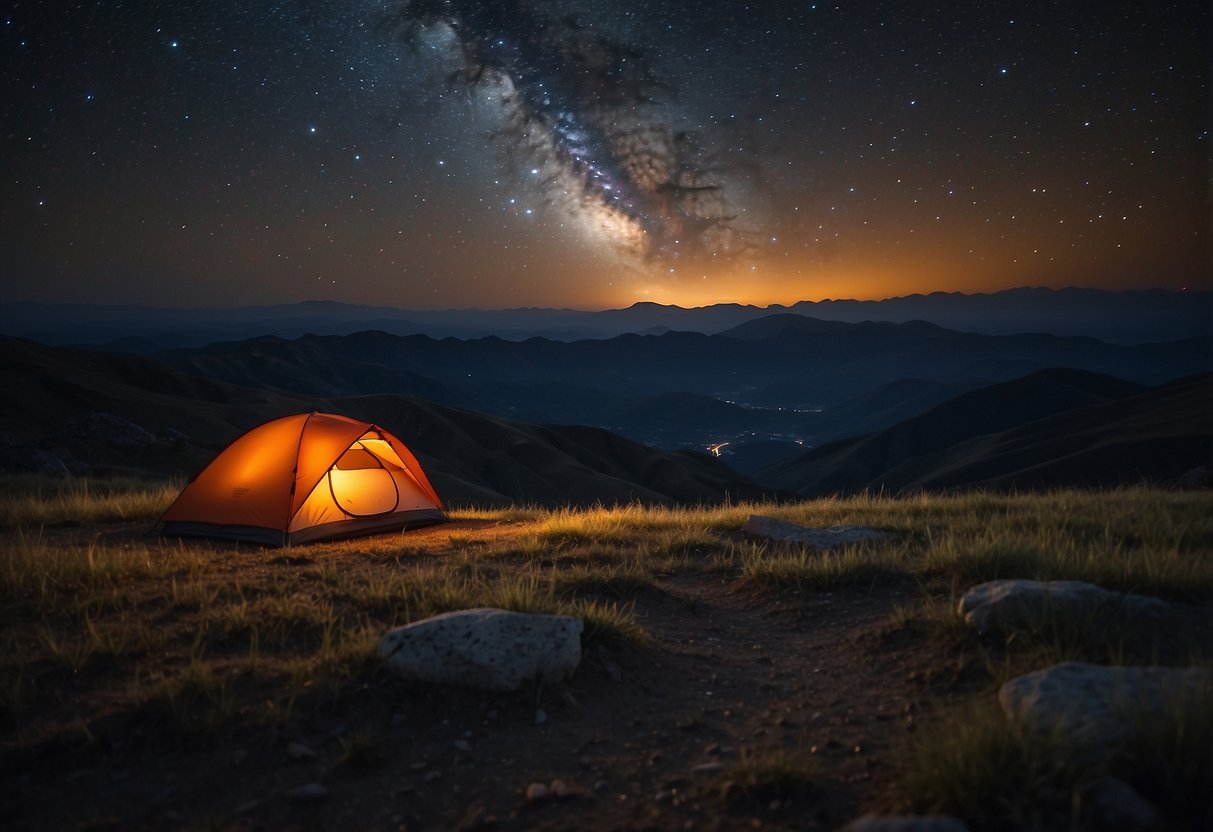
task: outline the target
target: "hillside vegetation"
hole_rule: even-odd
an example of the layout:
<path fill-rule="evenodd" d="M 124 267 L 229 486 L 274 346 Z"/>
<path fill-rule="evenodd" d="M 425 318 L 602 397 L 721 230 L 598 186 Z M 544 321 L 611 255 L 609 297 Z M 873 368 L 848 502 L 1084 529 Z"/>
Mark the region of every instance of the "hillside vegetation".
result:
<path fill-rule="evenodd" d="M 1041 761 L 989 717 L 996 686 L 1014 675 L 1071 658 L 1110 664 L 1213 664 L 1213 493 L 1136 489 L 888 498 L 874 496 L 692 508 L 624 506 L 581 509 L 501 508 L 455 511 L 450 524 L 406 533 L 287 549 L 152 538 L 144 534 L 175 493 L 175 485 L 20 479 L 0 483 L 0 718 L 7 828 L 134 827 L 468 828 L 491 822 L 509 829 L 669 827 L 715 822 L 722 828 L 831 828 L 869 809 L 959 813 L 974 829 L 1022 828 L 1092 828 L 1068 798 L 1064 749 Z M 578 615 L 586 621 L 583 666 L 565 688 L 492 695 L 405 685 L 386 674 L 375 651 L 384 630 L 439 612 L 480 606 Z M 1035 638 L 984 640 L 966 629 L 953 613 L 959 592 L 981 581 L 1008 577 L 1081 580 L 1167 599 L 1178 612 L 1165 632 L 1061 626 Z M 808 525 L 867 524 L 896 533 L 893 542 L 827 554 L 749 540 L 739 530 L 750 513 Z M 1156 800 L 1175 828 L 1200 828 L 1192 807 L 1213 790 L 1200 750 L 1213 728 L 1196 725 L 1180 738 L 1187 780 Z M 1031 788 L 985 775 L 1016 753 L 1044 771 Z M 521 796 L 528 782 L 568 781 L 572 796 L 536 807 Z M 322 783 L 328 798 L 311 806 L 289 798 L 292 788 Z M 968 714 L 972 731 L 955 731 L 957 714 Z M 232 785 L 217 792 L 212 776 Z"/>

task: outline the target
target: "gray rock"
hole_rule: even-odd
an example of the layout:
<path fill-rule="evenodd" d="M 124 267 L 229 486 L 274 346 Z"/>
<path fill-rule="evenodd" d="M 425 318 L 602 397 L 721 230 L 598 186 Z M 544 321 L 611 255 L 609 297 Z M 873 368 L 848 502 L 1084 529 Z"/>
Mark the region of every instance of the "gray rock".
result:
<path fill-rule="evenodd" d="M 999 689 L 998 699 L 1008 719 L 1030 731 L 1066 743 L 1074 748 L 1078 759 L 1091 760 L 1104 756 L 1159 725 L 1161 720 L 1183 718 L 1188 711 L 1205 706 L 1213 692 L 1213 670 L 1160 667 L 1107 667 L 1077 662 L 1068 662 L 1012 679 Z"/>
<path fill-rule="evenodd" d="M 296 761 L 309 760 L 313 760 L 317 758 L 316 752 L 308 746 L 302 743 L 296 742 L 290 742 L 286 748 L 286 753 L 289 758 Z"/>
<path fill-rule="evenodd" d="M 835 549 L 843 546 L 885 542 L 894 539 L 895 535 L 875 528 L 852 525 L 837 525 L 827 528 L 810 528 L 759 515 L 750 515 L 743 524 L 742 530 L 746 535 L 767 540 L 803 545 L 821 551 Z"/>
<path fill-rule="evenodd" d="M 850 822 L 842 828 L 841 832 L 969 832 L 967 825 L 955 818 L 947 816 L 891 816 L 865 815 Z"/>
<path fill-rule="evenodd" d="M 301 802 L 317 802 L 326 799 L 329 794 L 328 790 L 321 784 L 317 783 L 310 783 L 291 790 L 286 794 L 293 800 Z"/>
<path fill-rule="evenodd" d="M 119 448 L 145 448 L 155 441 L 154 435 L 128 419 L 113 414 L 97 412 L 91 414 L 73 426 L 77 435 L 95 440 L 110 447 Z"/>
<path fill-rule="evenodd" d="M 575 617 L 517 613 L 488 607 L 447 613 L 389 630 L 379 641 L 379 652 L 394 673 L 408 680 L 500 691 L 518 690 L 530 680 L 553 682 L 564 680 L 574 672 L 580 662 L 583 621 Z"/>
<path fill-rule="evenodd" d="M 525 791 L 525 797 L 528 803 L 535 803 L 543 801 L 547 799 L 551 796 L 551 791 L 546 784 L 539 782 L 532 782 L 527 787 Z"/>
<path fill-rule="evenodd" d="M 0 470 L 22 472 L 29 472 L 54 476 L 66 476 L 75 472 L 67 460 L 51 452 L 35 448 L 0 449 Z"/>
<path fill-rule="evenodd" d="M 1136 790 L 1120 779 L 1106 774 L 1086 784 L 1080 790 L 1084 816 L 1097 823 L 1099 829 L 1120 832 L 1146 832 L 1159 827 L 1161 819 L 1155 809 Z"/>
<path fill-rule="evenodd" d="M 1055 616 L 1087 617 L 1088 621 L 1105 614 L 1154 617 L 1166 614 L 1171 607 L 1165 602 L 1153 597 L 1110 591 L 1090 583 L 1078 581 L 1061 581 L 1043 582 L 1015 579 L 985 582 L 969 589 L 960 600 L 957 612 L 968 623 L 982 633 L 1005 632 L 1034 629 Z"/>

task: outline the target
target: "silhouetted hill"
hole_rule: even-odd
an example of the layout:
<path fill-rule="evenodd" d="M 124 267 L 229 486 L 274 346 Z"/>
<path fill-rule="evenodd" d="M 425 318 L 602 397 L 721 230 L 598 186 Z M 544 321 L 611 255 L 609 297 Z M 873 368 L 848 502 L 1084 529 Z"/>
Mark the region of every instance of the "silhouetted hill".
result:
<path fill-rule="evenodd" d="M 405 392 L 496 413 L 536 412 L 535 385 L 572 385 L 628 400 L 684 392 L 749 406 L 806 410 L 833 407 L 898 379 L 915 378 L 951 384 L 978 377 L 999 381 L 1048 367 L 1067 366 L 1152 384 L 1212 369 L 1213 338 L 1140 345 L 1117 345 L 1086 338 L 1063 338 L 1047 335 L 986 336 L 957 332 L 921 322 L 838 324 L 780 316 L 746 324 L 747 338 L 673 331 L 659 336 L 625 335 L 610 339 L 562 342 L 539 338 L 516 342 L 493 338 L 463 340 L 364 332 L 348 336 L 307 336 L 291 341 L 259 339 L 163 354 L 167 362 L 206 377 L 315 395 Z M 546 413 L 561 419 L 559 396 Z"/>
<path fill-rule="evenodd" d="M 245 430 L 276 416 L 316 409 L 337 412 L 378 422 L 404 439 L 421 460 L 439 492 L 450 503 L 502 504 L 507 503 L 588 504 L 596 502 L 711 502 L 769 494 L 708 456 L 658 451 L 595 428 L 528 425 L 395 395 L 323 398 L 252 388 L 200 378 L 143 357 L 49 348 L 28 341 L 0 338 L 0 363 L 11 395 L 0 410 L 0 461 L 12 469 L 52 458 L 73 469 L 191 474 Z M 99 437 L 81 428 L 99 413 L 115 415 L 129 436 Z"/>
<path fill-rule="evenodd" d="M 1070 370 L 1049 370 L 1007 383 L 994 385 L 958 396 L 916 417 L 871 434 L 824 445 L 755 473 L 765 482 L 806 495 L 874 489 L 938 488 L 968 486 L 999 487 L 1033 487 L 1070 484 L 1099 485 L 1172 478 L 1209 461 L 1213 446 L 1213 428 L 1207 415 L 1213 411 L 1213 376 L 1203 375 L 1148 389 L 1117 379 Z"/>

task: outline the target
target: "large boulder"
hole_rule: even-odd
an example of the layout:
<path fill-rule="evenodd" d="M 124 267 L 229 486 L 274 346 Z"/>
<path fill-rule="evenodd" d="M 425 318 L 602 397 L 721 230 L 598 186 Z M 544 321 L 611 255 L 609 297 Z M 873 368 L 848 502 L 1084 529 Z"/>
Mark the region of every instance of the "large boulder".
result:
<path fill-rule="evenodd" d="M 760 515 L 750 515 L 743 524 L 742 531 L 749 536 L 771 541 L 797 544 L 823 551 L 851 545 L 886 542 L 894 538 L 894 534 L 878 529 L 854 525 L 837 525 L 827 528 L 811 528 Z"/>
<path fill-rule="evenodd" d="M 957 613 L 981 633 L 1006 632 L 1037 629 L 1045 622 L 1058 617 L 1093 619 L 1101 615 L 1153 617 L 1165 614 L 1170 608 L 1166 602 L 1153 597 L 1110 591 L 1090 583 L 1079 581 L 1061 581 L 1043 582 L 1015 579 L 990 581 L 973 587 L 961 597 Z"/>
<path fill-rule="evenodd" d="M 518 690 L 529 681 L 557 682 L 569 677 L 578 666 L 581 655 L 580 636 L 583 629 L 583 621 L 577 617 L 518 613 L 489 607 L 445 613 L 390 630 L 379 641 L 379 652 L 396 674 L 407 680 L 502 691 Z"/>
<path fill-rule="evenodd" d="M 1213 670 L 1205 668 L 1135 667 L 1108 667 L 1078 662 L 1067 662 L 1011 679 L 1000 688 L 998 698 L 1004 712 L 1011 722 L 1035 734 L 1060 740 L 1075 749 L 1078 759 L 1094 760 L 1106 755 L 1168 722 L 1183 722 L 1198 708 L 1207 707 L 1213 692 Z"/>

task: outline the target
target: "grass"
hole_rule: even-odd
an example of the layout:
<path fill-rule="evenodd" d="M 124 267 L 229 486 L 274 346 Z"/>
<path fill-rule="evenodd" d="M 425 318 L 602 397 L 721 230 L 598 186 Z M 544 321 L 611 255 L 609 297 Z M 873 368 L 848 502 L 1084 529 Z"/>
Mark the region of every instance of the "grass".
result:
<path fill-rule="evenodd" d="M 1213 789 L 1213 703 L 1206 700 L 1177 702 L 1162 710 L 1127 714 L 1134 738 L 1127 745 L 1094 759 L 1081 757 L 1061 735 L 1025 731 L 1008 722 L 996 704 L 988 699 L 952 710 L 919 733 L 901 762 L 898 788 L 903 809 L 914 812 L 949 814 L 963 819 L 976 832 L 1067 829 L 1092 831 L 1104 828 L 1104 821 L 1093 814 L 1086 786 L 1098 777 L 1111 774 L 1126 782 L 1163 814 L 1162 828 L 1180 830 L 1205 829 L 1208 796 Z"/>
<path fill-rule="evenodd" d="M 760 751 L 742 748 L 736 761 L 727 766 L 721 773 L 716 791 L 722 797 L 758 801 L 789 798 L 809 793 L 817 788 L 820 773 L 813 759 L 806 754 L 782 749 Z"/>
<path fill-rule="evenodd" d="M 67 526 L 117 522 L 153 521 L 161 516 L 180 491 L 182 483 L 172 480 L 155 483 L 146 483 L 129 479 L 108 479 L 68 478 L 59 480 L 42 477 L 7 475 L 0 484 L 0 529 L 35 528 L 43 526 Z"/>
<path fill-rule="evenodd" d="M 602 643 L 662 649 L 635 609 L 658 596 L 670 576 L 707 575 L 762 594 L 848 589 L 860 593 L 891 579 L 920 582 L 923 599 L 891 610 L 888 627 L 923 635 L 949 656 L 977 651 L 988 667 L 982 690 L 1013 673 L 1072 657 L 1114 663 L 1140 658 L 1131 633 L 1090 622 L 1054 622 L 1010 643 L 985 645 L 953 613 L 960 593 L 973 583 L 1002 577 L 1088 580 L 1111 588 L 1156 594 L 1183 603 L 1213 599 L 1213 495 L 1140 489 L 1024 495 L 970 494 L 896 499 L 871 495 L 790 503 L 684 507 L 605 506 L 582 510 L 529 507 L 454 510 L 460 528 L 422 538 L 405 534 L 277 550 L 94 533 L 79 526 L 128 522 L 134 531 L 151 526 L 177 490 L 159 482 L 0 479 L 0 747 L 16 751 L 50 735 L 93 730 L 114 718 L 152 723 L 146 734 L 206 743 L 236 731 L 283 731 L 355 696 L 398 696 L 376 655 L 377 639 L 386 629 L 444 611 L 483 606 L 580 616 L 585 622 L 584 642 L 591 651 Z M 1059 817 L 1069 823 L 1076 774 L 1057 750 L 1028 744 L 985 710 L 935 730 L 921 729 L 901 786 L 917 809 L 957 811 L 983 830 L 1007 817 L 1024 828 L 1044 828 Z M 738 530 L 751 513 L 809 526 L 872 525 L 896 533 L 896 542 L 824 553 L 748 540 Z M 724 776 L 735 795 L 781 797 L 812 788 L 817 772 L 801 754 L 748 751 Z M 1137 752 L 1142 758 L 1185 760 L 1181 773 L 1141 787 L 1173 806 L 1183 806 L 1209 782 L 1200 775 L 1208 726 L 1196 723 L 1150 742 Z M 342 760 L 352 769 L 374 767 L 381 749 L 357 731 L 342 740 Z M 1202 655 L 1162 657 L 1178 663 L 1213 659 Z"/>

